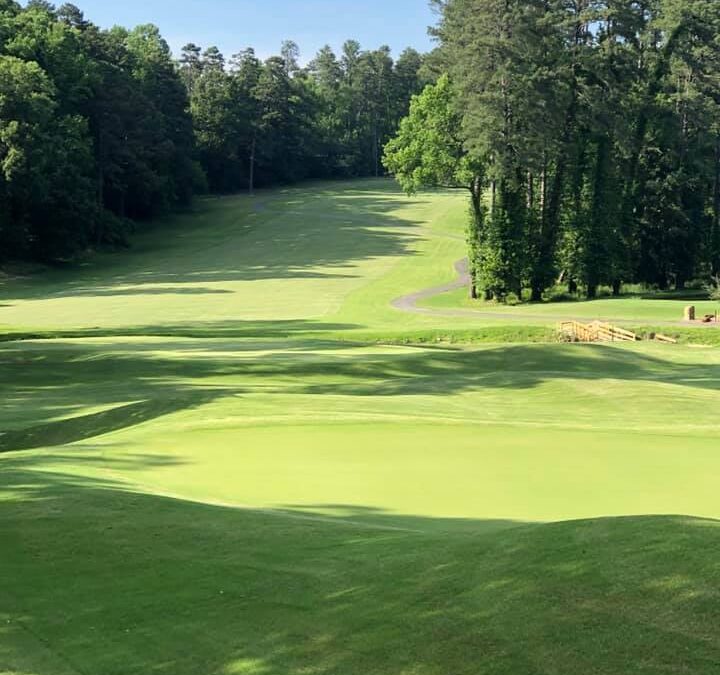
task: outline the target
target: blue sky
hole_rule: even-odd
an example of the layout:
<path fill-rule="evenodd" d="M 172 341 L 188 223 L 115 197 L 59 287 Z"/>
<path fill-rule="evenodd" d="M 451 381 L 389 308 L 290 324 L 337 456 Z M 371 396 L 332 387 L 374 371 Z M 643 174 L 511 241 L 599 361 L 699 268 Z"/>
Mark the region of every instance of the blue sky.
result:
<path fill-rule="evenodd" d="M 357 39 L 366 49 L 388 44 L 396 55 L 407 45 L 426 52 L 433 46 L 426 28 L 435 22 L 435 17 L 426 0 L 113 0 L 71 0 L 85 12 L 86 18 L 103 27 L 119 24 L 130 27 L 142 23 L 156 23 L 175 52 L 185 43 L 194 42 L 204 47 L 216 44 L 227 56 L 252 45 L 262 58 L 278 52 L 282 39 L 293 39 L 300 45 L 303 62 L 307 62 L 322 45 L 329 44 L 336 49 L 348 38 Z"/>

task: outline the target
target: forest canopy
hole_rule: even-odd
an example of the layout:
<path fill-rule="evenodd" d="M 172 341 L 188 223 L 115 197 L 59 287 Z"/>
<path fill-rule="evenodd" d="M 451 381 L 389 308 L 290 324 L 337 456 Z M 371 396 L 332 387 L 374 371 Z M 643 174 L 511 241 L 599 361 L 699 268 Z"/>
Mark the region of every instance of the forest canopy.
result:
<path fill-rule="evenodd" d="M 88 21 L 75 5 L 32 0 L 23 7 L 13 0 L 0 0 L 0 260 L 14 258 L 53 261 L 68 259 L 87 248 L 123 244 L 134 223 L 189 203 L 196 192 L 227 192 L 307 179 L 378 175 L 381 171 L 382 147 L 394 133 L 412 97 L 428 82 L 422 79 L 423 56 L 409 48 L 394 61 L 388 47 L 367 51 L 354 41 L 346 42 L 339 56 L 325 46 L 305 68 L 299 64 L 299 47 L 290 41 L 283 44 L 279 54 L 261 62 L 250 47 L 226 58 L 217 48 L 188 44 L 176 60 L 157 27 L 152 25 L 104 30 Z"/>

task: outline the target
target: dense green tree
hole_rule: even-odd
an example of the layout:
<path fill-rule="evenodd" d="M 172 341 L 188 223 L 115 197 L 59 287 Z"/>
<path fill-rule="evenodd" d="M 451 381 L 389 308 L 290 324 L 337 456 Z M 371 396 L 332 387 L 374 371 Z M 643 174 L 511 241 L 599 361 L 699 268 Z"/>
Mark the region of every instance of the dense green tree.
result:
<path fill-rule="evenodd" d="M 196 83 L 203 71 L 202 48 L 193 43 L 187 43 L 182 49 L 179 61 L 180 67 L 180 73 L 189 93 L 192 95 Z"/>
<path fill-rule="evenodd" d="M 87 83 L 85 58 L 79 52 L 77 37 L 72 28 L 57 22 L 49 7 L 37 4 L 21 12 L 11 4 L 0 17 L 5 36 L 0 57 L 0 197 L 2 204 L 0 223 L 0 249 L 6 255 L 30 255 L 43 259 L 67 256 L 87 242 L 95 215 L 92 179 L 92 152 L 87 130 L 87 122 L 75 110 L 82 103 Z M 55 70 L 61 74 L 54 78 Z"/>
<path fill-rule="evenodd" d="M 290 77 L 300 71 L 299 58 L 300 60 L 300 48 L 293 40 L 284 40 L 281 46 L 280 57 L 283 61 L 286 74 Z"/>
<path fill-rule="evenodd" d="M 206 172 L 210 188 L 214 191 L 224 192 L 230 191 L 238 186 L 246 166 L 240 155 L 240 140 L 238 136 L 240 129 L 239 113 L 233 80 L 222 68 L 211 68 L 204 71 L 194 84 L 191 97 L 191 108 L 196 142 L 200 160 Z"/>
<path fill-rule="evenodd" d="M 56 10 L 51 3 L 31 2 L 23 9 L 13 2 L 0 5 L 0 58 L 2 62 L 0 154 L 2 161 L 0 256 L 31 256 L 50 261 L 71 256 L 88 245 L 122 241 L 127 228 L 125 216 L 146 217 L 189 200 L 197 174 L 192 163 L 192 122 L 187 110 L 186 92 L 167 47 L 155 27 L 142 27 L 130 32 L 118 28 L 105 32 L 90 24 L 76 6 L 66 3 Z"/>
<path fill-rule="evenodd" d="M 0 0 L 0 258 L 22 256 L 50 261 L 71 257 L 89 246 L 124 243 L 133 223 L 188 203 L 194 192 L 206 189 L 222 192 L 313 178 L 380 174 L 379 152 L 407 110 L 410 96 L 419 90 L 422 56 L 409 49 L 394 63 L 387 48 L 365 52 L 357 42 L 347 42 L 341 60 L 325 47 L 306 69 L 301 67 L 299 47 L 292 41 L 282 43 L 279 55 L 261 62 L 249 48 L 228 59 L 216 48 L 187 43 L 176 62 L 158 28 L 152 25 L 102 30 L 88 21 L 76 5 L 32 0 L 24 6 L 12 0 Z"/>
<path fill-rule="evenodd" d="M 283 43 L 280 55 L 261 63 L 250 49 L 235 55 L 226 69 L 221 66 L 222 55 L 215 53 L 216 65 L 210 66 L 202 56 L 202 49 L 193 45 L 186 47 L 180 62 L 180 70 L 191 91 L 191 107 L 199 156 L 213 190 L 229 191 L 243 187 L 294 181 L 304 178 L 336 177 L 380 174 L 380 151 L 407 110 L 410 96 L 419 90 L 422 56 L 408 49 L 394 65 L 387 48 L 371 52 L 363 51 L 358 43 L 349 40 L 340 59 L 325 46 L 305 68 L 299 67 L 299 48 L 290 41 Z"/>
<path fill-rule="evenodd" d="M 561 278 L 573 293 L 580 284 L 590 298 L 605 284 L 618 294 L 623 282 L 633 281 L 682 288 L 689 279 L 720 270 L 720 139 L 718 123 L 720 56 L 720 3 L 704 0 L 436 0 L 442 18 L 434 32 L 441 45 L 426 62 L 425 70 L 449 73 L 453 81 L 454 108 L 461 121 L 458 142 L 483 167 L 488 207 L 478 250 L 471 248 L 477 285 L 498 298 L 529 289 L 534 301 Z M 421 134 L 417 142 L 433 143 Z"/>
<path fill-rule="evenodd" d="M 484 229 L 485 209 L 483 203 L 483 193 L 485 186 L 485 166 L 466 151 L 462 138 L 461 117 L 455 109 L 450 81 L 447 75 L 442 75 L 435 85 L 428 85 L 423 92 L 412 99 L 408 116 L 402 120 L 397 136 L 385 146 L 384 164 L 408 194 L 413 194 L 419 190 L 433 188 L 460 189 L 469 191 L 472 210 L 472 216 L 468 229 L 468 242 L 471 253 L 471 266 L 474 271 L 484 242 Z M 470 290 L 472 298 L 478 294 L 474 282 Z"/>

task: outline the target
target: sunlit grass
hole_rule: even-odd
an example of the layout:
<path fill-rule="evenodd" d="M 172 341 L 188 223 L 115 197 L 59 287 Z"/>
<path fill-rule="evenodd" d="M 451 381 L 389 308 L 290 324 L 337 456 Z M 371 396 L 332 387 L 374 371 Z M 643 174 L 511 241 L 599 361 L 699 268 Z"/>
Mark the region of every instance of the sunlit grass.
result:
<path fill-rule="evenodd" d="M 179 675 L 492 675 L 554 673 L 715 675 L 720 650 L 717 553 L 720 542 L 718 411 L 720 407 L 720 351 L 683 345 L 578 345 L 554 343 L 554 313 L 615 306 L 630 322 L 647 325 L 671 315 L 668 307 L 636 299 L 499 309 L 498 316 L 405 314 L 391 307 L 394 297 L 449 281 L 463 247 L 464 198 L 447 193 L 405 198 L 387 181 L 357 181 L 201 202 L 196 211 L 139 235 L 134 250 L 90 259 L 80 269 L 55 271 L 0 286 L 0 472 L 0 674 L 5 675 L 128 675 L 164 672 Z M 664 327 L 687 342 L 718 333 Z"/>
<path fill-rule="evenodd" d="M 633 325 L 657 322 L 683 322 L 683 309 L 688 305 L 695 305 L 699 317 L 720 311 L 720 302 L 708 300 L 657 299 L 650 294 L 643 296 L 624 296 L 617 298 L 602 298 L 590 301 L 584 300 L 560 302 L 529 303 L 510 305 L 469 299 L 466 290 L 447 292 L 420 303 L 425 307 L 440 309 L 463 309 L 476 311 L 480 317 L 484 312 L 502 316 L 495 317 L 500 321 L 504 317 L 515 320 L 519 319 L 531 323 L 545 322 L 568 318 L 576 318 L 580 320 L 611 320 L 628 322 Z M 463 316 L 464 320 L 468 320 L 469 316 Z"/>

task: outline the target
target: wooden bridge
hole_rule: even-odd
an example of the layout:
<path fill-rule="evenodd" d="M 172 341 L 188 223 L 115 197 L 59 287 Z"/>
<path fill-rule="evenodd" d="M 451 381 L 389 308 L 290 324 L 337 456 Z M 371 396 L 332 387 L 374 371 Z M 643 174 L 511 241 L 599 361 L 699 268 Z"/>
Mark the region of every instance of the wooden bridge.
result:
<path fill-rule="evenodd" d="M 607 323 L 597 321 L 587 324 L 576 321 L 567 321 L 560 324 L 560 333 L 562 337 L 570 341 L 581 342 L 634 342 L 639 340 L 638 336 L 632 332 Z"/>

